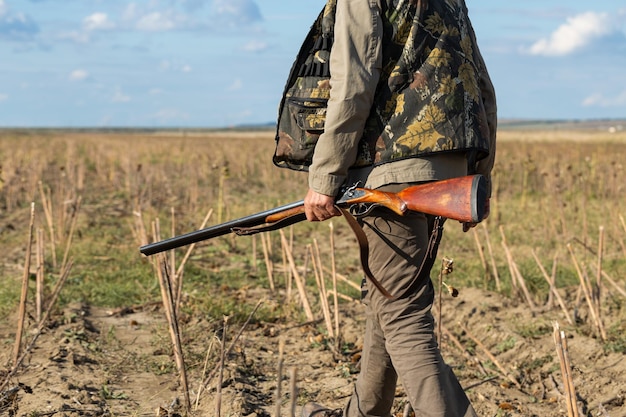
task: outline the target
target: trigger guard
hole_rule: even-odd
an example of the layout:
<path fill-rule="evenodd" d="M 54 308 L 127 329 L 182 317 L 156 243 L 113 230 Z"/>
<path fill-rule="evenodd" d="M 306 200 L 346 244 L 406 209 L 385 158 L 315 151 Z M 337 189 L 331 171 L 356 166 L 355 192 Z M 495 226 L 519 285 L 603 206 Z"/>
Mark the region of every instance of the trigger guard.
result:
<path fill-rule="evenodd" d="M 350 214 L 356 218 L 359 218 L 367 215 L 377 206 L 379 205 L 375 204 L 368 204 L 358 203 L 350 206 L 348 210 L 349 210 Z"/>

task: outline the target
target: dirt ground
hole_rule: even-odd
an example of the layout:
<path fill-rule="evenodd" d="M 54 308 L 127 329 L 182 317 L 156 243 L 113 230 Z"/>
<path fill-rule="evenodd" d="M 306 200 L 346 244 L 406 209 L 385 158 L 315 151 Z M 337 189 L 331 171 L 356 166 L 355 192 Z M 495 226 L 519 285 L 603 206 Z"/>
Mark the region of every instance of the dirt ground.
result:
<path fill-rule="evenodd" d="M 253 321 L 245 329 L 226 358 L 220 393 L 216 390 L 219 374 L 220 335 L 215 332 L 215 324 L 188 317 L 182 331 L 192 409 L 184 412 L 184 398 L 176 369 L 164 314 L 158 303 L 124 311 L 113 311 L 74 304 L 55 317 L 38 338 L 34 348 L 16 375 L 6 380 L 6 368 L 0 368 L 0 381 L 9 381 L 0 392 L 0 416 L 172 416 L 179 415 L 216 416 L 219 402 L 222 416 L 275 416 L 281 340 L 284 344 L 281 391 L 281 416 L 292 416 L 292 393 L 298 390 L 294 414 L 299 416 L 303 402 L 313 400 L 335 407 L 341 407 L 351 394 L 352 384 L 357 375 L 363 308 L 358 302 L 340 303 L 340 328 L 345 348 L 337 352 L 333 343 L 320 333 L 324 323 L 261 323 Z M 596 338 L 582 334 L 581 327 L 568 329 L 558 307 L 535 315 L 524 305 L 482 290 L 461 288 L 458 298 L 444 297 L 442 353 L 458 376 L 480 416 L 567 416 L 562 378 L 553 335 L 553 322 L 558 320 L 566 334 L 579 409 L 584 416 L 626 416 L 626 364 L 622 354 L 606 353 Z M 0 355 L 2 365 L 10 362 L 15 321 L 0 322 L 0 340 L 5 340 Z M 403 416 L 405 400 L 401 385 L 398 389 L 394 416 Z M 273 303 L 271 296 L 256 289 L 246 296 Z M 226 331 L 231 341 L 242 328 L 233 326 Z M 32 329 L 25 339 L 32 339 Z"/>

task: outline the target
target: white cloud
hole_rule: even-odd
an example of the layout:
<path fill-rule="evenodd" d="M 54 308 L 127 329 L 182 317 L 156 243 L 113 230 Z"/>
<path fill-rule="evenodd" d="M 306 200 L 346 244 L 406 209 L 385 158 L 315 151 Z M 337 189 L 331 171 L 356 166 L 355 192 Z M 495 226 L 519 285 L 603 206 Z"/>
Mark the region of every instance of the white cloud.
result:
<path fill-rule="evenodd" d="M 237 91 L 242 89 L 243 88 L 243 84 L 242 80 L 238 78 L 237 80 L 236 78 L 228 88 L 229 91 Z"/>
<path fill-rule="evenodd" d="M 0 102 L 2 102 L 8 100 L 9 96 L 6 94 L 4 94 L 0 93 Z"/>
<path fill-rule="evenodd" d="M 0 17 L 1 17 L 7 13 L 7 8 L 6 4 L 4 0 L 0 0 Z"/>
<path fill-rule="evenodd" d="M 159 64 L 158 68 L 161 71 L 167 72 L 170 71 L 188 73 L 193 71 L 191 70 L 193 70 L 191 66 L 187 64 L 182 64 L 172 63 L 171 61 L 167 60 L 162 60 Z"/>
<path fill-rule="evenodd" d="M 167 60 L 164 60 L 159 63 L 159 69 L 162 71 L 167 71 L 171 69 L 172 68 L 172 64 L 171 62 Z"/>
<path fill-rule="evenodd" d="M 118 86 L 111 100 L 116 103 L 123 103 L 131 101 L 131 97 L 123 92 Z"/>
<path fill-rule="evenodd" d="M 139 13 L 137 9 L 137 4 L 135 3 L 129 3 L 122 14 L 122 19 L 128 21 L 133 20 L 137 18 Z"/>
<path fill-rule="evenodd" d="M 234 25 L 244 24 L 254 22 L 261 21 L 262 17 L 258 5 L 252 0 L 213 0 L 211 6 L 211 11 L 213 15 L 219 23 L 224 23 Z"/>
<path fill-rule="evenodd" d="M 162 109 L 151 115 L 150 118 L 161 124 L 169 124 L 173 122 L 178 122 L 178 123 L 186 121 L 190 118 L 188 114 L 177 109 L 169 109 Z"/>
<path fill-rule="evenodd" d="M 175 21 L 167 14 L 159 12 L 152 12 L 140 18 L 139 19 L 136 24 L 136 28 L 140 30 L 147 31 L 165 31 L 173 29 L 176 27 Z"/>
<path fill-rule="evenodd" d="M 593 94 L 583 100 L 582 105 L 586 107 L 621 107 L 626 106 L 626 89 L 620 93 L 612 97 L 608 97 L 601 93 Z"/>
<path fill-rule="evenodd" d="M 116 25 L 111 21 L 110 21 L 107 14 L 105 13 L 98 12 L 84 18 L 83 23 L 83 28 L 88 31 L 113 29 Z"/>
<path fill-rule="evenodd" d="M 73 81 L 81 81 L 85 80 L 89 78 L 89 73 L 86 71 L 82 69 L 77 69 L 73 71 L 69 74 L 69 79 Z"/>
<path fill-rule="evenodd" d="M 261 52 L 265 50 L 269 47 L 267 43 L 263 41 L 257 40 L 253 40 L 244 45 L 242 49 L 245 51 L 250 52 Z"/>
<path fill-rule="evenodd" d="M 69 31 L 71 32 L 60 33 L 57 37 L 61 40 L 65 40 L 82 44 L 89 43 L 91 39 L 90 35 L 86 32 L 82 31 Z"/>
<path fill-rule="evenodd" d="M 614 19 L 607 13 L 586 12 L 569 18 L 547 38 L 540 39 L 529 48 L 528 52 L 533 55 L 556 56 L 561 56 L 569 54 L 581 49 L 587 46 L 593 42 L 614 32 L 617 28 Z"/>

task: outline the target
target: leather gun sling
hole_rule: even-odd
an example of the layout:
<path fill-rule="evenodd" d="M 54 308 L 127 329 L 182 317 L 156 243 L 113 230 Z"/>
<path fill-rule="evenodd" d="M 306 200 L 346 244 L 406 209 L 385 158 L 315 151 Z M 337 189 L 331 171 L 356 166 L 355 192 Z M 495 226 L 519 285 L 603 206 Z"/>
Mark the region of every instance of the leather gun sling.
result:
<path fill-rule="evenodd" d="M 351 227 L 359 245 L 361 266 L 367 278 L 371 281 L 375 288 L 379 290 L 384 297 L 391 300 L 396 298 L 389 293 L 384 287 L 374 276 L 369 267 L 369 245 L 366 234 L 353 215 L 346 209 L 339 207 L 349 226 Z"/>

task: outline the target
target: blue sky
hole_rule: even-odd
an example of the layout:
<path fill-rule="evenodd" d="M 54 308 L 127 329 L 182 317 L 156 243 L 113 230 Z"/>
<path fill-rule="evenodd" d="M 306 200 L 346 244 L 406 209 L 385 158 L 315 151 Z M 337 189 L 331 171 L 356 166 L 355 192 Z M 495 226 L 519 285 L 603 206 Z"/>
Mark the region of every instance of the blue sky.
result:
<path fill-rule="evenodd" d="M 290 66 L 307 31 L 323 5 L 323 0 L 22 0 L 0 0 L 0 126 L 37 127 L 218 127 L 272 122 L 276 119 L 277 107 Z M 497 91 L 500 118 L 535 119 L 575 119 L 626 118 L 626 4 L 621 0 L 527 0 L 521 3 L 498 0 L 466 0 L 479 42 Z"/>

